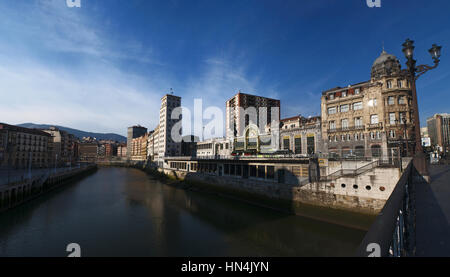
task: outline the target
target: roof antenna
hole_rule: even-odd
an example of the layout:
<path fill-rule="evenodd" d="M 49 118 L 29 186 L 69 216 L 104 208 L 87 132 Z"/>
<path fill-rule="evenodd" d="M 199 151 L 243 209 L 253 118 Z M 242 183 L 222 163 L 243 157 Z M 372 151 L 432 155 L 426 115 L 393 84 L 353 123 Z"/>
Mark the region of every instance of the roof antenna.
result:
<path fill-rule="evenodd" d="M 384 40 L 383 42 L 382 40 L 382 52 L 385 52 Z"/>

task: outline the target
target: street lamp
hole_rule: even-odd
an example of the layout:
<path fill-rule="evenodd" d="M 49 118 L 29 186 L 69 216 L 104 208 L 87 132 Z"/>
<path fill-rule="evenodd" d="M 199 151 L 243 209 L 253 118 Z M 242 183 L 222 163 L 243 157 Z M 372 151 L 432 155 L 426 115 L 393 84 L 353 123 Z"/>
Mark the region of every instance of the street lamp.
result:
<path fill-rule="evenodd" d="M 407 136 L 407 127 L 406 123 L 407 121 L 405 117 L 404 116 L 402 120 L 404 127 L 404 137 L 406 145 L 406 156 L 408 156 L 409 152 L 409 144 Z"/>
<path fill-rule="evenodd" d="M 407 60 L 406 64 L 408 69 L 402 71 L 403 75 L 410 80 L 412 95 L 414 118 L 414 130 L 415 146 L 413 163 L 418 172 L 430 183 L 430 178 L 424 153 L 421 141 L 419 113 L 416 86 L 416 80 L 422 75 L 428 71 L 435 68 L 439 65 L 442 47 L 435 44 L 434 43 L 429 51 L 434 63 L 434 66 L 424 65 L 420 65 L 416 67 L 416 61 L 413 57 L 414 53 L 414 41 L 407 39 L 403 44 L 403 49 L 402 50 Z"/>

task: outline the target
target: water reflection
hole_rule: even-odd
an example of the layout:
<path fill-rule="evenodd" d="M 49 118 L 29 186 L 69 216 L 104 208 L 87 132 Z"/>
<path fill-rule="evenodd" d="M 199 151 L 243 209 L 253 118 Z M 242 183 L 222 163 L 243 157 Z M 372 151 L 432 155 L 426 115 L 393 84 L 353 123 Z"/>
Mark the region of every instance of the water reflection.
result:
<path fill-rule="evenodd" d="M 37 200 L 0 216 L 0 256 L 66 256 L 65 247 L 69 242 L 78 242 L 81 246 L 83 256 L 342 256 L 352 255 L 364 235 L 362 231 L 297 216 L 293 216 L 210 194 L 183 190 L 165 185 L 139 170 L 123 168 L 100 168 L 97 173 Z"/>

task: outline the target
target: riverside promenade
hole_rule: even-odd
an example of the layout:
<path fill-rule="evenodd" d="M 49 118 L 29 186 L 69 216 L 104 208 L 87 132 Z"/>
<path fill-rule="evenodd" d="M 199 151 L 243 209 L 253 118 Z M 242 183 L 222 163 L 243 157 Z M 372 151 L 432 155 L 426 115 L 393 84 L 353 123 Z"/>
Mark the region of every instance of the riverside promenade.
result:
<path fill-rule="evenodd" d="M 429 184 L 423 182 L 416 185 L 416 256 L 423 257 L 450 257 L 450 228 L 449 224 L 450 220 L 450 165 L 433 165 L 429 167 L 432 182 Z"/>
<path fill-rule="evenodd" d="M 95 170 L 98 167 L 94 164 L 86 164 L 74 167 L 58 168 L 37 169 L 29 171 L 25 170 L 0 170 L 0 211 L 4 211 L 10 209 L 23 203 L 38 197 L 44 193 L 53 189 L 63 184 L 69 180 L 83 175 Z"/>

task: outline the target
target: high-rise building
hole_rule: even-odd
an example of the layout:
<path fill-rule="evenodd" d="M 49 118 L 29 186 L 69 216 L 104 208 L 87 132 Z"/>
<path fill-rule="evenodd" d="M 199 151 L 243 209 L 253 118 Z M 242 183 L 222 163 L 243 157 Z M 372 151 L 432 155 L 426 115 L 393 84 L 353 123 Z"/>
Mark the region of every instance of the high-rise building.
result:
<path fill-rule="evenodd" d="M 182 131 L 181 124 L 182 116 L 180 112 L 178 117 L 173 119 L 172 114 L 176 108 L 181 108 L 181 97 L 176 96 L 171 94 L 167 94 L 162 97 L 161 102 L 160 115 L 159 130 L 158 157 L 173 156 L 181 156 L 181 149 Z M 174 127 L 180 130 L 178 134 L 172 134 L 172 130 Z"/>
<path fill-rule="evenodd" d="M 430 138 L 432 146 L 437 146 L 441 148 L 448 148 L 450 144 L 450 114 L 437 114 L 427 119 L 428 134 Z"/>
<path fill-rule="evenodd" d="M 412 150 L 414 146 L 414 132 L 412 96 L 410 84 L 406 77 L 401 74 L 401 66 L 396 57 L 383 51 L 372 65 L 370 80 L 345 87 L 337 87 L 323 92 L 321 100 L 322 126 L 322 135 L 326 151 L 344 155 L 348 154 L 361 156 L 368 155 L 388 155 L 388 149 L 401 149 L 404 154 L 406 149 Z"/>
<path fill-rule="evenodd" d="M 260 130 L 264 130 L 266 126 L 271 124 L 272 119 L 279 121 L 280 117 L 280 100 L 238 92 L 238 93 L 226 102 L 226 136 L 228 139 L 232 139 L 236 137 L 244 136 L 245 129 L 251 124 L 257 126 Z M 272 118 L 272 107 L 275 114 L 276 118 Z M 252 114 L 254 110 L 253 117 Z"/>
<path fill-rule="evenodd" d="M 127 157 L 128 159 L 131 157 L 132 149 L 131 150 L 132 144 L 132 140 L 135 138 L 140 137 L 146 134 L 147 132 L 147 128 L 137 125 L 138 126 L 133 126 L 128 128 L 127 137 Z"/>

